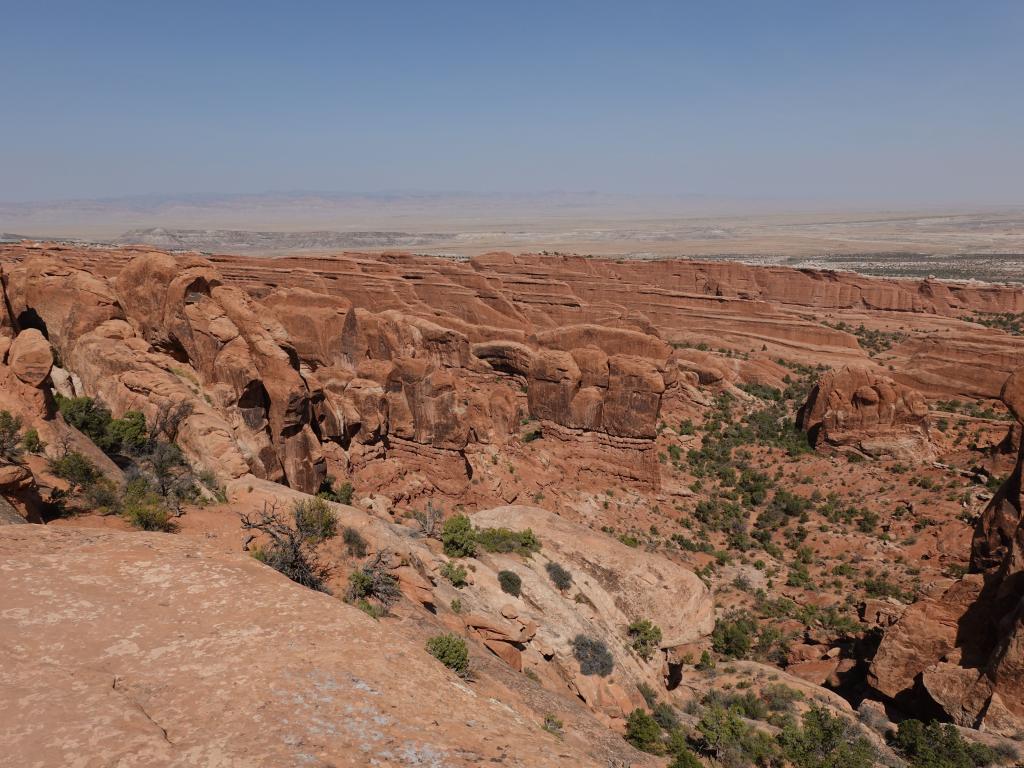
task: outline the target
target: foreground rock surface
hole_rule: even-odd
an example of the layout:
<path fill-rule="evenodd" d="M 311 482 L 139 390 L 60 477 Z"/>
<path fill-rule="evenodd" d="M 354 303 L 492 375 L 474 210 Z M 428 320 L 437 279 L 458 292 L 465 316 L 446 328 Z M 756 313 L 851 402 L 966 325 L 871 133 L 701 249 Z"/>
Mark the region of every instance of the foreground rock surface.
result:
<path fill-rule="evenodd" d="M 246 556 L 221 554 L 207 545 L 163 534 L 134 534 L 22 525 L 0 527 L 0 601 L 4 619 L 0 627 L 0 738 L 6 756 L 18 755 L 19 765 L 108 766 L 238 766 L 242 765 L 381 766 L 462 766 L 492 762 L 517 766 L 606 765 L 570 738 L 560 742 L 509 709 L 482 696 L 415 645 L 334 598 L 306 590 Z"/>

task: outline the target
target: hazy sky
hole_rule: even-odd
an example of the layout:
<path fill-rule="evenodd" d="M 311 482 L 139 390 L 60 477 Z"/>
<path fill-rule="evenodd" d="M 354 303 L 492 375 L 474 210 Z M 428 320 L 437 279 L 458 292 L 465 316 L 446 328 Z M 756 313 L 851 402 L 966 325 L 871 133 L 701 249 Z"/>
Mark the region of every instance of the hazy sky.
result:
<path fill-rule="evenodd" d="M 555 190 L 870 201 L 1024 203 L 1024 2 L 979 0 L 854 2 L 763 0 L 528 2 L 407 2 L 152 0 L 50 2 L 46 0 L 0 0 L 0 200 L 282 190 L 451 190 L 522 193 Z"/>

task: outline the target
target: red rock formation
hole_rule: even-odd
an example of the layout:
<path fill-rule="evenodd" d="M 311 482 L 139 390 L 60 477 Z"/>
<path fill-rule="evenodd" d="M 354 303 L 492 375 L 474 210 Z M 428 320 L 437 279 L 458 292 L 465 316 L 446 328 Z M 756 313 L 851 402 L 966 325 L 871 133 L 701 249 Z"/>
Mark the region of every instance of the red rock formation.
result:
<path fill-rule="evenodd" d="M 889 456 L 921 461 L 931 456 L 928 428 L 928 404 L 920 393 L 866 368 L 845 367 L 824 373 L 801 409 L 798 420 L 800 428 L 809 433 L 809 438 L 815 446 L 827 445 L 854 449 L 872 456 Z"/>
<path fill-rule="evenodd" d="M 871 682 L 877 690 L 891 697 L 923 693 L 958 724 L 1009 736 L 1020 732 L 1024 725 L 1024 572 L 1024 502 L 1021 485 L 1024 443 L 1019 446 L 1016 467 L 991 501 L 978 522 L 972 542 L 971 572 L 940 595 L 914 603 L 885 635 L 871 666 Z M 1003 387 L 1003 400 L 1019 422 L 1024 416 L 1024 372 L 1011 375 Z"/>

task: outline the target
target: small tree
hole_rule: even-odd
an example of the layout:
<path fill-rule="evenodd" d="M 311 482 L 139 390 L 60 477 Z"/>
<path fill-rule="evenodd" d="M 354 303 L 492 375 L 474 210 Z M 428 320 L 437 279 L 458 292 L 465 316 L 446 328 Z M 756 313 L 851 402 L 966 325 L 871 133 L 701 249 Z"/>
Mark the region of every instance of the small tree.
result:
<path fill-rule="evenodd" d="M 606 676 L 611 674 L 614 668 L 614 659 L 606 644 L 599 639 L 580 634 L 571 641 L 574 656 L 579 664 L 582 675 L 589 675 Z"/>
<path fill-rule="evenodd" d="M 0 459 L 13 463 L 20 459 L 22 452 L 21 445 L 22 437 L 20 432 L 22 425 L 22 421 L 6 410 L 0 410 Z"/>
<path fill-rule="evenodd" d="M 432 637 L 427 641 L 426 646 L 427 651 L 449 668 L 465 678 L 469 672 L 469 655 L 468 648 L 464 639 L 454 634 L 449 633 Z"/>
<path fill-rule="evenodd" d="M 476 543 L 475 534 L 468 516 L 464 515 L 456 515 L 445 521 L 441 531 L 441 537 L 445 554 L 450 557 L 472 557 L 476 552 Z"/>
<path fill-rule="evenodd" d="M 557 562 L 551 561 L 546 564 L 545 567 L 547 573 L 552 582 L 560 591 L 564 592 L 572 585 L 573 581 L 572 576 L 569 571 Z"/>
<path fill-rule="evenodd" d="M 518 597 L 521 593 L 521 588 L 522 584 L 520 575 L 508 570 L 503 570 L 498 573 L 498 580 L 502 591 L 513 596 Z"/>
<path fill-rule="evenodd" d="M 659 647 L 662 640 L 662 630 L 648 619 L 639 619 L 632 622 L 628 628 L 628 633 L 631 639 L 633 649 L 645 660 L 649 660 Z"/>

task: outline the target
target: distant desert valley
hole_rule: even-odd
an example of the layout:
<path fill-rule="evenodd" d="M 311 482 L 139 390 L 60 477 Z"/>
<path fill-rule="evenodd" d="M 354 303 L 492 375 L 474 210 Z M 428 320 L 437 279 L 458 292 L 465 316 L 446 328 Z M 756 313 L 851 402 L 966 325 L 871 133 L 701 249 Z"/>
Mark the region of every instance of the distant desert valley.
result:
<path fill-rule="evenodd" d="M 270 198 L 4 205 L 0 215 L 0 573 L 0 742 L 19 765 L 132 766 L 672 766 L 1013 766 L 1024 760 L 1024 535 L 1021 476 L 1024 459 L 1024 210 L 875 212 L 733 213 L 708 201 L 500 200 Z"/>

